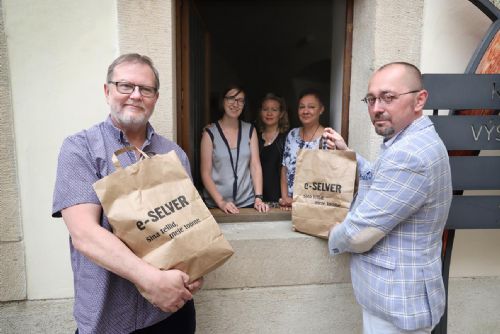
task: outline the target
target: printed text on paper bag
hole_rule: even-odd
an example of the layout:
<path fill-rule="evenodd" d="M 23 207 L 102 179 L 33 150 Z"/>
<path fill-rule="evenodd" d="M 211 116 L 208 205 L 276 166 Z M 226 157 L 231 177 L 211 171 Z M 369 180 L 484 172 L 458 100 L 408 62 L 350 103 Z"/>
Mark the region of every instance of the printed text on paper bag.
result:
<path fill-rule="evenodd" d="M 136 225 L 139 230 L 145 230 L 145 225 L 151 222 L 156 222 L 161 219 L 162 219 L 176 211 L 180 210 L 189 204 L 185 196 L 182 195 L 177 198 L 147 212 L 147 216 L 152 219 L 146 219 L 142 221 L 136 221 Z"/>
<path fill-rule="evenodd" d="M 136 222 L 137 228 L 142 231 L 146 229 L 146 225 L 150 223 L 154 223 L 170 215 L 175 212 L 180 210 L 190 204 L 187 200 L 186 197 L 182 195 L 166 203 L 147 212 L 148 219 L 140 220 Z M 200 222 L 200 219 L 196 218 L 196 219 L 181 226 L 178 226 L 175 222 L 167 223 L 156 232 L 144 238 L 149 242 L 150 242 L 160 237 L 160 235 L 166 234 L 172 239 Z"/>
<path fill-rule="evenodd" d="M 310 183 L 304 183 L 304 190 L 324 191 L 322 192 L 327 191 L 337 193 L 341 193 L 341 185 L 337 184 L 333 184 L 316 182 Z M 332 207 L 340 207 L 342 206 L 338 203 L 326 201 L 323 195 L 309 194 L 304 194 L 303 197 L 308 198 L 315 200 L 313 204 Z"/>
<path fill-rule="evenodd" d="M 341 193 L 341 185 L 337 184 L 334 184 L 319 182 L 306 183 L 304 185 L 304 189 L 306 190 L 321 191 L 325 191 L 332 192 Z"/>
<path fill-rule="evenodd" d="M 196 219 L 180 227 L 174 222 L 167 224 L 158 231 L 146 237 L 146 241 L 150 242 L 156 239 L 161 235 L 166 234 L 172 239 L 202 221 L 198 218 L 196 218 Z M 170 231 L 175 228 L 175 231 L 170 232 Z"/>

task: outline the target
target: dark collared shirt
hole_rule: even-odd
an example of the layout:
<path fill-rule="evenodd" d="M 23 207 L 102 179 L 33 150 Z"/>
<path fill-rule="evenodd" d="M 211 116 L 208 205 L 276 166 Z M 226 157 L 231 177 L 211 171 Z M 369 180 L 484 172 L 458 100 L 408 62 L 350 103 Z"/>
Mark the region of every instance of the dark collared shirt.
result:
<path fill-rule="evenodd" d="M 71 260 L 74 276 L 74 285 L 75 295 L 74 314 L 80 334 L 95 333 L 129 333 L 137 329 L 149 326 L 166 318 L 170 315 L 154 307 L 144 299 L 132 283 L 102 268 L 77 251 L 70 241 Z M 115 171 L 111 158 L 114 152 L 125 146 L 131 146 L 123 132 L 114 126 L 109 116 L 105 121 L 65 139 L 60 152 L 53 201 L 52 217 L 61 217 L 61 210 L 78 204 L 87 203 L 101 204 L 93 189 L 92 183 Z M 152 127 L 148 124 L 146 141 L 141 149 L 149 154 L 164 154 L 174 149 L 186 170 L 191 176 L 188 158 L 182 149 L 175 143 L 155 133 Z M 119 159 L 123 167 L 136 162 L 135 153 L 130 151 L 120 155 Z M 111 231 L 107 218 L 102 214 L 100 225 Z"/>

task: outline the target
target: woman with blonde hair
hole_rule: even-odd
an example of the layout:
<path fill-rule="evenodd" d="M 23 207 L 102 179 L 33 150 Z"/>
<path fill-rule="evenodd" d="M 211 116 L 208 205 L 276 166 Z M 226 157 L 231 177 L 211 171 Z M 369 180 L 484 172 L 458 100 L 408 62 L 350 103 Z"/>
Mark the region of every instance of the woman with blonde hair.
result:
<path fill-rule="evenodd" d="M 262 168 L 263 180 L 263 196 L 265 202 L 270 202 L 277 203 L 281 197 L 281 174 L 284 146 L 289 125 L 288 117 L 285 100 L 280 96 L 273 93 L 268 93 L 262 100 L 261 107 L 257 121 L 257 125 L 259 132 L 259 149 Z"/>

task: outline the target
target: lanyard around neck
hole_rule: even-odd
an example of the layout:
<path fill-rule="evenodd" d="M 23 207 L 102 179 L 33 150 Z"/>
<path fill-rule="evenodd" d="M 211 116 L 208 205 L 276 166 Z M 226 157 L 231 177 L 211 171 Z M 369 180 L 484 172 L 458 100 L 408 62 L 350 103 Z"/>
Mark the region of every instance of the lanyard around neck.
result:
<path fill-rule="evenodd" d="M 239 156 L 241 139 L 242 131 L 241 132 L 242 125 L 241 120 L 239 120 L 238 131 L 237 147 L 237 151 L 236 164 L 234 164 L 233 158 L 232 156 L 231 149 L 219 123 L 220 122 L 215 123 L 220 134 L 228 150 L 231 165 L 233 172 L 234 177 L 233 188 L 233 201 L 236 201 L 237 187 L 238 180 L 237 169 L 239 160 Z"/>

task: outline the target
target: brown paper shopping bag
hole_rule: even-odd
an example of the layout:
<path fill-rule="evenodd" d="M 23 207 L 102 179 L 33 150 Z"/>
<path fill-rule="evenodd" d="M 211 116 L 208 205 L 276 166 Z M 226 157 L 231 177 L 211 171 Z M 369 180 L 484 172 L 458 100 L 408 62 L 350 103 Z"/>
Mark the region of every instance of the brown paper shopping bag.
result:
<path fill-rule="evenodd" d="M 308 149 L 303 149 L 298 152 L 293 194 L 292 215 L 293 228 L 297 231 L 322 238 L 327 239 L 329 231 L 334 223 L 343 221 L 349 210 L 355 192 L 356 170 L 357 165 L 355 153 L 351 151 Z"/>
<path fill-rule="evenodd" d="M 116 156 L 130 150 L 138 150 L 134 147 L 126 147 L 115 152 L 112 159 L 116 169 L 115 172 L 94 183 L 94 188 L 115 234 L 139 257 L 160 269 L 178 269 L 188 274 L 192 282 L 223 264 L 233 253 L 232 247 L 223 236 L 216 222 L 197 191 L 175 152 L 149 157 L 138 149 L 145 159 L 124 168 L 122 168 Z"/>

